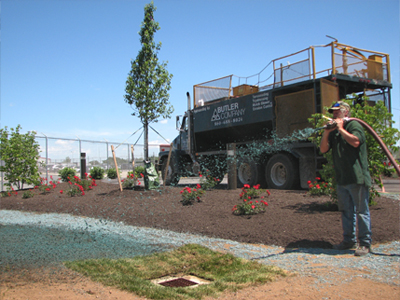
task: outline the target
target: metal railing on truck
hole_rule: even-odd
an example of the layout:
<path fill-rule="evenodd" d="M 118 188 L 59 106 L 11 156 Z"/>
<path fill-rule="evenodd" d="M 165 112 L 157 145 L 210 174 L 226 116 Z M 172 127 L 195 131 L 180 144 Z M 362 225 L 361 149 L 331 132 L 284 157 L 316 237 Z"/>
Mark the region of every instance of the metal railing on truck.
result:
<path fill-rule="evenodd" d="M 362 78 L 367 78 L 372 80 L 390 82 L 390 66 L 389 55 L 385 53 L 367 50 L 339 43 L 335 41 L 326 45 L 312 46 L 294 53 L 271 60 L 269 64 L 258 73 L 247 77 L 241 77 L 234 75 L 230 75 L 198 84 L 193 86 L 193 95 L 194 107 L 206 105 L 208 102 L 226 99 L 271 89 L 303 81 L 336 74 L 342 74 Z"/>

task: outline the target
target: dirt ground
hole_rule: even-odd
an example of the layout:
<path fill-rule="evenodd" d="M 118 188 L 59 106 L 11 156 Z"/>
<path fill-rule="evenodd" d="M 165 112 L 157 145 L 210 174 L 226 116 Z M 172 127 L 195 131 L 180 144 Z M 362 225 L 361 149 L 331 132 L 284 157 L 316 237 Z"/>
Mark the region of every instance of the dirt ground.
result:
<path fill-rule="evenodd" d="M 206 192 L 201 201 L 185 207 L 180 203 L 182 186 L 163 188 L 157 191 L 127 190 L 120 191 L 118 185 L 98 182 L 98 186 L 83 196 L 70 197 L 65 192 L 61 195 L 60 190 L 66 191 L 68 187 L 66 183 L 58 184 L 54 190 L 44 195 L 35 190 L 35 197 L 22 199 L 23 192 L 0 199 L 0 208 L 5 209 L 48 213 L 53 212 L 64 213 L 123 222 L 130 225 L 166 229 L 178 232 L 192 233 L 212 237 L 217 237 L 247 243 L 256 243 L 281 246 L 286 248 L 307 247 L 330 248 L 341 241 L 341 230 L 340 213 L 329 209 L 327 197 L 310 197 L 302 191 L 270 190 L 271 194 L 264 199 L 268 202 L 267 212 L 251 216 L 236 216 L 232 214 L 232 207 L 240 203 L 239 196 L 241 190 L 227 190 L 223 184 L 214 190 Z M 144 299 L 91 281 L 66 269 L 58 270 L 23 270 L 18 274 L 1 273 L 1 288 L 0 299 Z M 300 276 L 291 276 L 257 287 L 251 287 L 235 293 L 222 294 L 219 299 L 362 299 L 395 299 L 400 297 L 400 287 L 371 281 L 361 277 L 351 282 L 340 281 L 340 284 L 322 284 L 316 287 L 312 283 L 314 279 Z M 400 235 L 399 222 L 399 201 L 386 197 L 376 198 L 378 204 L 371 207 L 373 244 L 399 240 Z"/>

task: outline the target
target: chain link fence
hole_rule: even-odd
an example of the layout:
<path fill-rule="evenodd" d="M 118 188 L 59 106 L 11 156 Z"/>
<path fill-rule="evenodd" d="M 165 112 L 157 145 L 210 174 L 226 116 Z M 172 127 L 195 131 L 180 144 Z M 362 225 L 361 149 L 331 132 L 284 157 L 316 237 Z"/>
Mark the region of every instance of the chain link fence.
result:
<path fill-rule="evenodd" d="M 90 174 L 90 169 L 96 166 L 107 170 L 115 167 L 111 146 L 114 146 L 114 151 L 118 167 L 122 178 L 126 177 L 127 173 L 133 170 L 133 161 L 135 166 L 144 166 L 144 144 L 139 144 L 123 143 L 108 141 L 96 141 L 80 139 L 74 139 L 43 136 L 36 135 L 35 138 L 40 147 L 40 160 L 42 164 L 39 169 L 41 176 L 49 179 L 51 175 L 55 178 L 59 177 L 58 171 L 66 167 L 74 168 L 79 176 L 82 171 Z M 154 164 L 157 163 L 160 144 L 149 144 L 149 158 Z M 4 184 L 6 183 L 3 172 L 0 172 L 1 187 L 0 185 L 1 192 L 5 190 Z"/>

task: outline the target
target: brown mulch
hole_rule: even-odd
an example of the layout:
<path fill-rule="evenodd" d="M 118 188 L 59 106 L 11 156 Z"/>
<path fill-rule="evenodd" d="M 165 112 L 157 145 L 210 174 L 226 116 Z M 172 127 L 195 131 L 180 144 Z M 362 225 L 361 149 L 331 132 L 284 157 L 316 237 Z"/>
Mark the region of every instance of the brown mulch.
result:
<path fill-rule="evenodd" d="M 22 199 L 23 191 L 9 197 L 0 198 L 0 209 L 15 210 L 44 213 L 62 213 L 111 220 L 131 225 L 171 230 L 177 232 L 191 233 L 249 243 L 257 243 L 287 247 L 310 247 L 331 248 L 333 244 L 340 243 L 342 236 L 340 212 L 329 210 L 327 204 L 330 199 L 326 196 L 317 197 L 306 195 L 305 191 L 270 190 L 271 195 L 265 199 L 269 204 L 265 213 L 248 216 L 237 216 L 232 214 L 232 207 L 240 203 L 239 196 L 241 189 L 227 190 L 227 186 L 222 184 L 215 189 L 204 194 L 201 201 L 188 206 L 182 206 L 180 192 L 184 186 L 170 187 L 163 187 L 158 190 L 127 190 L 119 191 L 119 185 L 99 182 L 97 186 L 83 196 L 70 197 L 66 193 L 60 194 L 60 190 L 67 190 L 69 184 L 63 183 L 59 184 L 47 194 L 39 194 L 39 190 L 34 190 L 34 198 Z M 376 199 L 378 205 L 370 206 L 372 223 L 373 243 L 380 243 L 398 240 L 400 235 L 399 224 L 399 201 L 383 196 Z"/>

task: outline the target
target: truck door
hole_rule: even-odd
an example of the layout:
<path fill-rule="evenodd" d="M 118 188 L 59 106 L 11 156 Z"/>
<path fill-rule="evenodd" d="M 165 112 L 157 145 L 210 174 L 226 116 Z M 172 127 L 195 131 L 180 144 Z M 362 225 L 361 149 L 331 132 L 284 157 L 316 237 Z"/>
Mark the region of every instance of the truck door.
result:
<path fill-rule="evenodd" d="M 180 135 L 180 148 L 179 150 L 183 151 L 188 152 L 189 149 L 188 144 L 188 119 L 186 115 L 185 115 L 182 120 L 182 122 L 181 126 L 179 130 L 180 132 L 179 137 Z"/>

